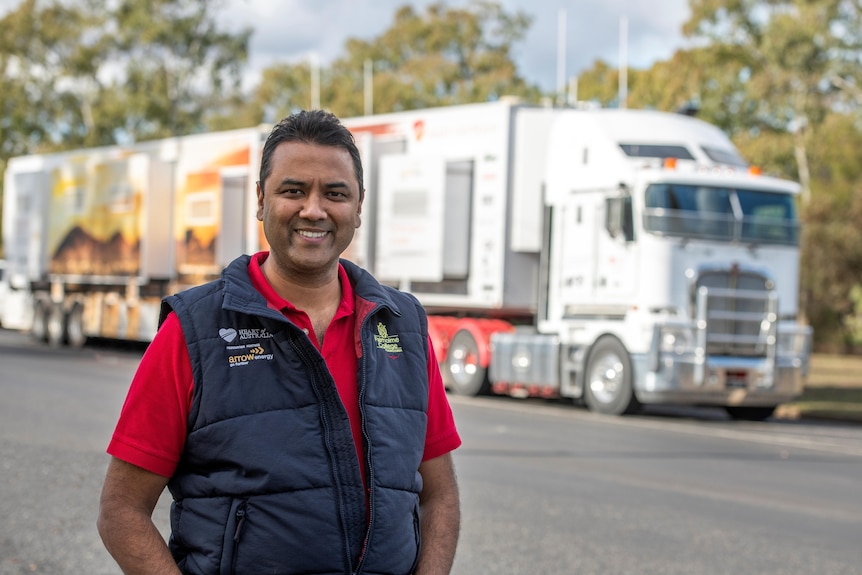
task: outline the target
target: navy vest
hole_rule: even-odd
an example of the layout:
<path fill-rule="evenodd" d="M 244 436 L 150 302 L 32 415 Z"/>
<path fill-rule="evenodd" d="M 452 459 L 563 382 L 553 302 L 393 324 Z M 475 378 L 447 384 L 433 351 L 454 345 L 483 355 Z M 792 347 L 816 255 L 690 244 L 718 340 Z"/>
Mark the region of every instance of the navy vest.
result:
<path fill-rule="evenodd" d="M 424 450 L 428 403 L 427 356 L 427 322 L 424 311 L 414 297 L 379 284 L 365 271 L 343 260 L 356 294 L 358 337 L 345 345 L 361 345 L 357 378 L 366 458 L 359 462 L 346 413 L 324 360 L 305 334 L 266 302 L 251 284 L 247 271 L 249 256 L 242 256 L 226 267 L 221 279 L 165 298 L 161 319 L 172 309 L 181 321 L 194 373 L 194 390 L 184 454 L 168 486 L 173 496 L 170 548 L 182 572 L 190 574 L 305 574 L 409 574 L 415 567 L 419 549 L 418 495 L 423 485 L 418 470 Z M 366 468 L 368 487 L 367 507 L 360 465 Z"/>

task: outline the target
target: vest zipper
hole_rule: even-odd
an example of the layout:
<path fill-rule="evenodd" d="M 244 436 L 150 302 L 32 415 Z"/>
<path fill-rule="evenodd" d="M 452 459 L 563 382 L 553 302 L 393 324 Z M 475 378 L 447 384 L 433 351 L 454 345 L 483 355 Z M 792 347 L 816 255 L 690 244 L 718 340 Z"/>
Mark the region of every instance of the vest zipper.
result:
<path fill-rule="evenodd" d="M 244 524 L 246 517 L 246 509 L 247 501 L 243 501 L 237 509 L 236 513 L 237 523 L 233 539 L 235 543 L 239 543 L 242 528 Z"/>
<path fill-rule="evenodd" d="M 367 383 L 367 363 L 370 351 L 366 346 L 367 339 L 362 336 L 368 324 L 368 318 L 375 314 L 381 306 L 377 306 L 362 318 L 362 324 L 359 331 L 362 356 L 359 361 L 361 366 L 359 378 L 357 382 L 359 389 L 359 406 L 362 432 L 366 447 L 364 456 L 367 469 L 367 496 L 368 514 L 366 532 L 360 555 L 356 564 L 355 573 L 361 573 L 371 537 L 372 529 L 374 522 L 374 499 L 373 495 L 374 471 L 370 454 L 371 450 L 370 439 L 367 429 L 367 422 L 365 406 L 365 399 Z"/>
<path fill-rule="evenodd" d="M 326 409 L 322 409 L 321 414 L 323 429 L 324 440 L 330 455 L 334 452 L 330 431 L 330 427 Z M 312 366 L 316 364 L 311 360 L 303 347 L 303 343 L 297 343 L 292 336 L 288 336 L 288 340 L 302 360 L 307 366 Z M 342 524 L 342 528 L 347 565 L 352 567 L 353 563 L 351 551 L 349 528 L 346 524 Z M 312 379 L 312 387 L 322 404 L 324 402 L 320 395 L 319 386 L 318 382 L 324 379 L 317 368 L 309 371 Z M 342 522 L 347 516 L 347 512 L 343 500 L 339 496 L 339 509 Z M 336 483 L 336 489 L 339 494 L 344 491 L 338 478 L 338 474 L 334 472 L 333 476 Z"/>

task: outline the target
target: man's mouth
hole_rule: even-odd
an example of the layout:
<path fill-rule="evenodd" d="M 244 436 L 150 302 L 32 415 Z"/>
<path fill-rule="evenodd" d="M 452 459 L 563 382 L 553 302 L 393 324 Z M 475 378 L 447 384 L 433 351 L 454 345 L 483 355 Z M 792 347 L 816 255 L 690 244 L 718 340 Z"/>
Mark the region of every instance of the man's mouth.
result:
<path fill-rule="evenodd" d="M 328 232 L 318 231 L 311 231 L 299 230 L 298 232 L 301 236 L 312 239 L 316 239 L 324 237 Z"/>

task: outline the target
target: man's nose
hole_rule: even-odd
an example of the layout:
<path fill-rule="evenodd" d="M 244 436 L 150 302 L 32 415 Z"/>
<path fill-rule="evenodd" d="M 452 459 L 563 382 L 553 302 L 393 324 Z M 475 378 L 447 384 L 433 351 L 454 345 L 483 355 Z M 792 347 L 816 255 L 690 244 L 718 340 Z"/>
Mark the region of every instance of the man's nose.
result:
<path fill-rule="evenodd" d="M 324 206 L 324 199 L 321 193 L 313 191 L 307 194 L 302 206 L 300 217 L 310 220 L 318 220 L 326 217 L 326 212 Z"/>

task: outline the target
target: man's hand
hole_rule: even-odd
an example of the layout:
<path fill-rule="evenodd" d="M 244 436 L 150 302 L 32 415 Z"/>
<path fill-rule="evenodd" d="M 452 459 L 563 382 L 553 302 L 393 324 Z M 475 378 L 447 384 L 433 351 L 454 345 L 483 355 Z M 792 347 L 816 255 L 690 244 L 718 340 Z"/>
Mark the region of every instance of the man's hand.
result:
<path fill-rule="evenodd" d="M 448 575 L 452 567 L 460 529 L 460 508 L 458 488 L 451 453 L 420 463 L 419 471 L 423 479 L 423 489 L 420 495 L 420 510 L 421 548 L 419 560 L 415 575 Z"/>
<path fill-rule="evenodd" d="M 152 521 L 152 514 L 156 504 L 167 483 L 168 479 L 113 457 L 109 464 L 101 495 L 99 515 L 97 523 L 98 531 L 107 549 L 126 575 L 181 575 L 163 538 Z"/>

